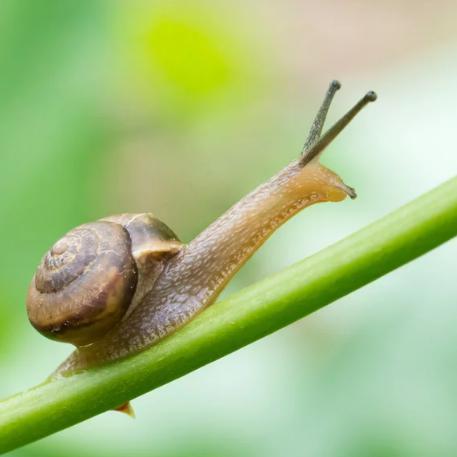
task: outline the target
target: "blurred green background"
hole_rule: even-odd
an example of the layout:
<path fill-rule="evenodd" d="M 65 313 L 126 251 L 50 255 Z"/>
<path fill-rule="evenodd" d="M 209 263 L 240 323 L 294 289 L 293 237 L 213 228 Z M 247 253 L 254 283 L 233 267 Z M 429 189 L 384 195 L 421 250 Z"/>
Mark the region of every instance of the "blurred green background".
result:
<path fill-rule="evenodd" d="M 282 227 L 238 274 L 226 293 L 254 282 L 339 239 L 453 176 L 457 167 L 455 128 L 457 116 L 457 3 L 453 1 L 421 2 L 410 0 L 376 2 L 344 1 L 183 1 L 0 0 L 0 397 L 5 397 L 42 381 L 72 349 L 44 339 L 29 326 L 23 305 L 28 283 L 43 253 L 60 236 L 74 226 L 112 213 L 152 211 L 188 241 L 243 195 L 296 157 L 329 81 L 338 77 L 343 84 L 328 119 L 333 122 L 367 89 L 375 89 L 380 96 L 329 149 L 322 160 L 358 190 L 358 200 L 312 207 Z M 318 457 L 457 456 L 457 376 L 456 241 L 450 243 L 296 324 L 134 401 L 136 421 L 112 411 L 11 453 L 16 456 L 243 456 L 309 456 Z"/>

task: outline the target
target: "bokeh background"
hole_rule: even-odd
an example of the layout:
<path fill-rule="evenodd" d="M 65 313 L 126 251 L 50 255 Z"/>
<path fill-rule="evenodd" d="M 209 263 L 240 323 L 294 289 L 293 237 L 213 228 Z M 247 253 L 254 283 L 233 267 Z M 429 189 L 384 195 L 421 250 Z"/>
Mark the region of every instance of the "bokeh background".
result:
<path fill-rule="evenodd" d="M 457 168 L 457 28 L 457 3 L 453 1 L 420 2 L 413 0 L 365 2 L 355 0 L 205 1 L 0 0 L 0 398 L 41 382 L 72 349 L 44 339 L 29 326 L 23 305 L 28 283 L 43 253 L 60 236 L 75 225 L 117 212 L 153 211 L 187 242 L 240 197 L 296 157 L 329 81 L 337 77 L 343 84 L 328 119 L 334 122 L 365 90 L 376 89 L 380 100 L 365 110 L 326 153 L 322 160 L 358 189 L 358 200 L 313 207 L 293 219 L 268 241 L 230 285 L 227 294 L 273 273 L 343 237 L 453 176 Z M 396 457 L 457 455 L 457 312 L 456 287 L 457 245 L 454 241 L 280 332 L 135 400 L 136 421 L 112 411 L 11 453 L 16 456 L 231 456 Z"/>

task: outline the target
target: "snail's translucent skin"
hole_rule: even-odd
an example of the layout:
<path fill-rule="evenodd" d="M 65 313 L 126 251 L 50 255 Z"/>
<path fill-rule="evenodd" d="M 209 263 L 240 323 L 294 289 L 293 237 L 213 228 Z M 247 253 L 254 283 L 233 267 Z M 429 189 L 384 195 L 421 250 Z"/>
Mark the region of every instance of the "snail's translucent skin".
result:
<path fill-rule="evenodd" d="M 76 369 L 126 356 L 140 351 L 176 330 L 213 302 L 229 280 L 241 266 L 270 235 L 276 228 L 301 209 L 318 202 L 343 200 L 347 195 L 341 180 L 331 172 L 315 162 L 303 168 L 295 162 L 270 181 L 257 189 L 210 226 L 194 240 L 166 262 L 164 269 L 150 290 L 126 320 L 122 321 L 116 329 L 90 346 L 80 348 L 65 364 L 63 369 Z"/>
<path fill-rule="evenodd" d="M 187 245 L 182 245 L 170 229 L 149 214 L 116 216 L 100 221 L 94 224 L 114 224 L 127 234 L 137 274 L 128 274 L 127 270 L 113 269 L 120 291 L 118 295 L 121 310 L 110 323 L 110 329 L 103 328 L 98 336 L 91 332 L 89 345 L 82 345 L 62 364 L 57 373 L 63 373 L 81 369 L 125 357 L 143 350 L 181 327 L 212 303 L 237 271 L 277 228 L 300 210 L 316 203 L 343 200 L 346 196 L 355 197 L 353 189 L 345 185 L 339 177 L 318 162 L 319 154 L 367 102 L 375 99 L 375 94 L 369 93 L 320 139 L 321 130 L 331 100 L 340 84 L 333 82 L 313 125 L 302 157 L 289 165 L 268 181 L 243 198 Z M 38 273 L 31 286 L 33 302 L 29 302 L 29 314 L 33 315 L 36 304 L 46 307 L 43 297 L 36 297 L 35 290 Z M 128 285 L 129 281 L 135 283 L 133 298 Z M 126 311 L 124 303 L 126 295 L 131 301 Z M 115 253 L 119 254 L 124 251 L 120 249 Z"/>

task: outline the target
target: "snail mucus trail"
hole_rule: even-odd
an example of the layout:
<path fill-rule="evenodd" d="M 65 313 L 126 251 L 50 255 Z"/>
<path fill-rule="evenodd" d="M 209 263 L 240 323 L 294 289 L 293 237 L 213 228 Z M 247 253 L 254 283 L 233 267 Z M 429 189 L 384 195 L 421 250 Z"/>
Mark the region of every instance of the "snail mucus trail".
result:
<path fill-rule="evenodd" d="M 58 369 L 55 374 L 66 374 L 119 359 L 142 351 L 186 324 L 198 313 L 213 303 L 227 283 L 239 269 L 278 227 L 303 208 L 322 202 L 338 202 L 348 197 L 355 198 L 355 191 L 344 183 L 339 176 L 319 163 L 320 154 L 367 103 L 376 100 L 375 92 L 369 92 L 321 137 L 323 126 L 331 102 L 340 85 L 337 81 L 333 81 L 315 118 L 300 157 L 239 201 L 187 245 L 182 244 L 168 227 L 150 214 L 125 214 L 111 217 L 77 227 L 56 243 L 43 259 L 32 281 L 27 301 L 28 314 L 33 325 L 46 336 L 75 344 L 78 348 Z"/>

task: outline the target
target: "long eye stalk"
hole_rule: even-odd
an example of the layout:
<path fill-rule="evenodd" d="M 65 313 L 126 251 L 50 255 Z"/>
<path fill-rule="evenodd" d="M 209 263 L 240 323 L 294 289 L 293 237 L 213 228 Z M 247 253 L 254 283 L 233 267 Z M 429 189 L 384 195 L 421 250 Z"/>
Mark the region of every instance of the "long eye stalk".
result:
<path fill-rule="evenodd" d="M 377 96 L 374 91 L 369 91 L 339 120 L 321 137 L 319 138 L 328 109 L 334 94 L 335 88 L 332 93 L 332 85 L 331 85 L 311 129 L 310 133 L 300 160 L 300 164 L 304 166 L 320 154 L 336 137 L 367 104 L 376 100 Z M 320 126 L 320 131 L 318 128 L 314 129 L 315 124 Z"/>
<path fill-rule="evenodd" d="M 309 151 L 317 142 L 320 138 L 327 114 L 335 94 L 341 87 L 340 81 L 333 80 L 330 84 L 321 106 L 313 122 L 303 148 L 302 152 L 302 156 L 306 155 L 307 151 Z"/>

